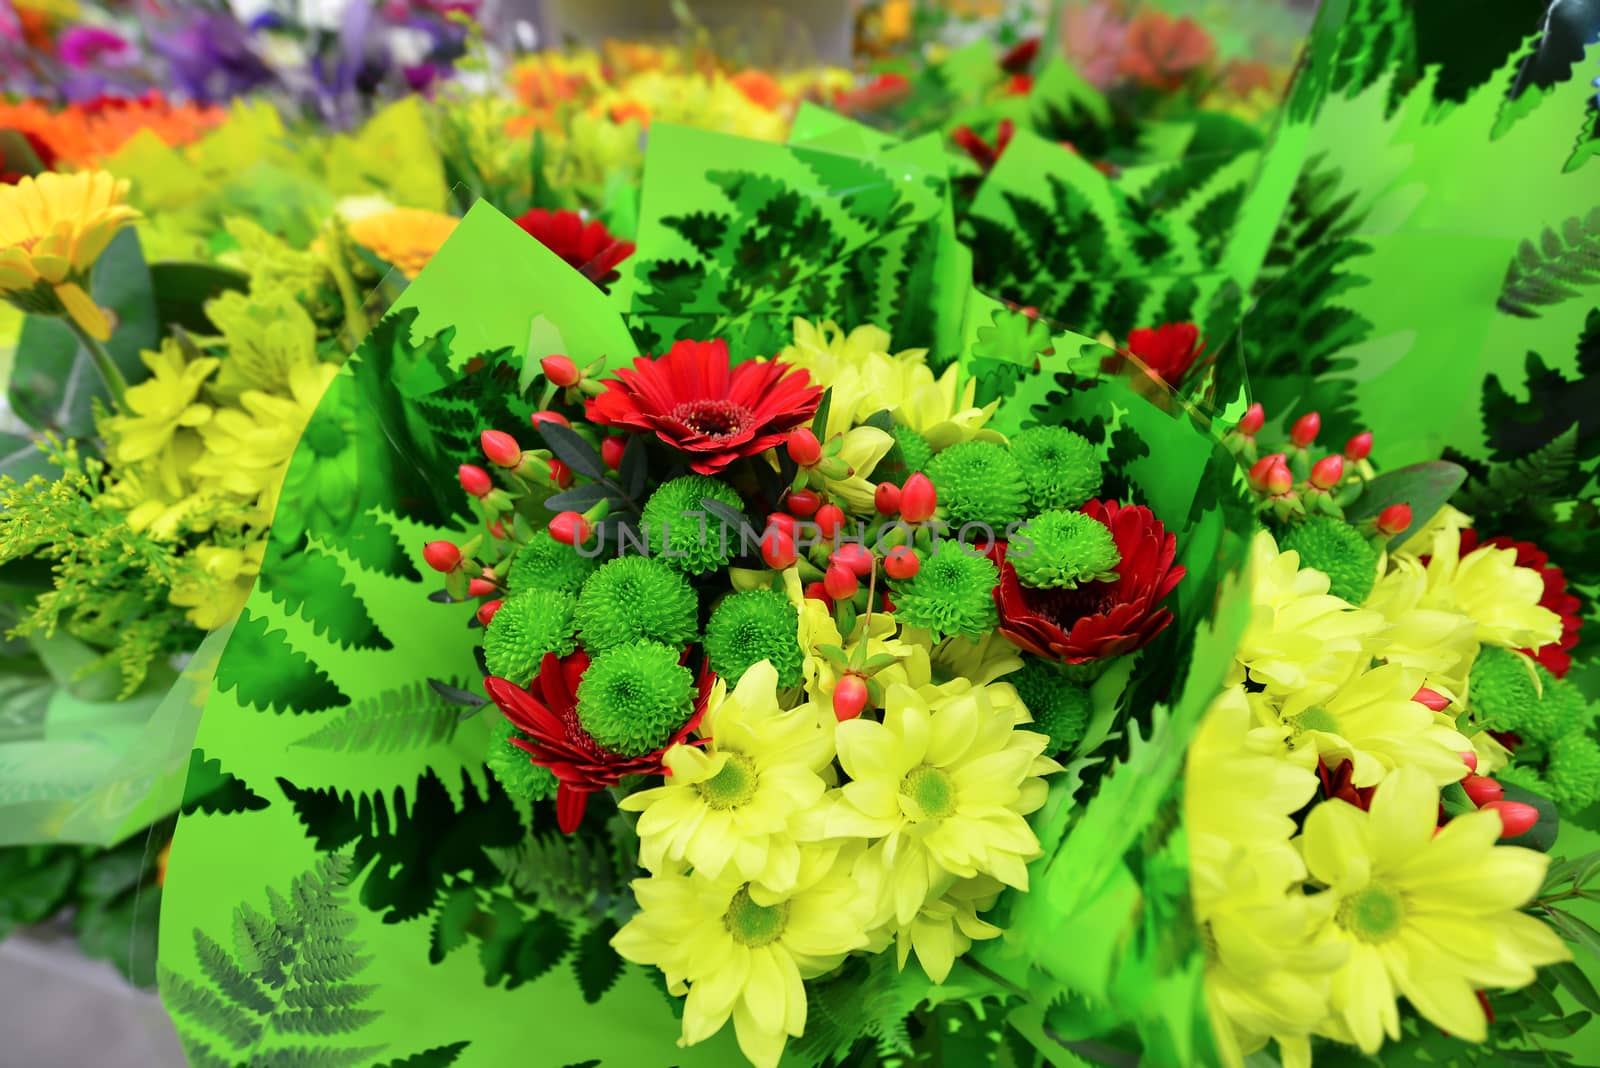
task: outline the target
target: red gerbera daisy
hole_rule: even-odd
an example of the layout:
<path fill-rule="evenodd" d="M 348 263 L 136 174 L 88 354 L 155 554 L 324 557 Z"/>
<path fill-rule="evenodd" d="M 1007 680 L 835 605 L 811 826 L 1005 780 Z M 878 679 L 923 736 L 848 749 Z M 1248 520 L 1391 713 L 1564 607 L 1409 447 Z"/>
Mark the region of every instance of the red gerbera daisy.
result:
<path fill-rule="evenodd" d="M 1537 660 L 1556 677 L 1565 677 L 1571 666 L 1570 649 L 1576 645 L 1582 623 L 1581 602 L 1577 596 L 1568 592 L 1566 580 L 1562 568 L 1550 564 L 1548 555 L 1533 543 L 1500 536 L 1481 543 L 1476 531 L 1468 529 L 1461 532 L 1460 552 L 1463 556 L 1484 544 L 1499 548 L 1516 550 L 1516 566 L 1532 569 L 1540 573 L 1545 586 L 1539 605 L 1561 616 L 1562 633 L 1559 639 L 1536 650 L 1521 650 Z"/>
<path fill-rule="evenodd" d="M 1173 620 L 1172 611 L 1158 606 L 1184 576 L 1185 568 L 1174 565 L 1176 541 L 1147 507 L 1090 500 L 1080 511 L 1108 527 L 1121 557 L 1115 581 L 1085 583 L 1073 589 L 1023 587 L 1014 566 L 1005 560 L 1003 546 L 996 551 L 1001 574 L 993 595 L 1000 616 L 999 631 L 1023 650 L 1057 662 L 1073 664 L 1112 658 L 1138 649 L 1150 641 Z"/>
<path fill-rule="evenodd" d="M 662 754 L 673 745 L 684 742 L 702 720 L 715 676 L 704 665 L 699 676 L 697 697 L 692 715 L 663 748 L 638 757 L 621 756 L 603 749 L 579 724 L 576 711 L 576 689 L 591 660 L 582 650 L 563 658 L 547 653 L 528 690 L 498 676 L 485 679 L 485 688 L 497 706 L 528 739 L 513 738 L 511 743 L 529 752 L 532 762 L 550 769 L 558 779 L 557 816 L 561 831 L 572 834 L 582 821 L 589 795 L 619 782 L 624 776 L 662 774 Z"/>
<path fill-rule="evenodd" d="M 602 289 L 619 278 L 618 265 L 635 252 L 636 244 L 613 236 L 598 218 L 585 223 L 581 215 L 571 210 L 551 211 L 535 207 L 514 220 L 521 228 Z"/>
<path fill-rule="evenodd" d="M 755 455 L 783 441 L 788 431 L 812 419 L 823 391 L 812 385 L 808 374 L 780 361 L 748 361 L 732 367 L 726 342 L 677 341 L 666 355 L 657 358 L 641 357 L 603 383 L 605 392 L 587 401 L 589 420 L 604 425 L 655 433 L 664 443 L 686 455 L 694 472 L 714 476 L 738 458 Z"/>
<path fill-rule="evenodd" d="M 968 125 L 959 126 L 951 135 L 956 144 L 964 151 L 986 172 L 994 167 L 1015 135 L 1015 125 L 1010 118 L 1001 120 L 997 126 L 994 144 L 987 142 Z"/>
<path fill-rule="evenodd" d="M 1127 349 L 1154 374 L 1170 386 L 1177 387 L 1206 349 L 1197 324 L 1185 322 L 1133 329 L 1128 336 Z"/>

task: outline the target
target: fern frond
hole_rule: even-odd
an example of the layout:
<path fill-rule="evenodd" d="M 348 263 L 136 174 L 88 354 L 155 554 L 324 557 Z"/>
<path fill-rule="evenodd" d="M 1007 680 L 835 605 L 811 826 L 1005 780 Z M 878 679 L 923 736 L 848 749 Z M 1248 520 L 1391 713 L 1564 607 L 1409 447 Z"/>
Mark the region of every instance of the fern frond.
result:
<path fill-rule="evenodd" d="M 373 1058 L 387 1049 L 385 1045 L 345 1048 L 325 1046 L 309 1046 L 297 1045 L 257 1051 L 249 1062 L 249 1068 L 360 1068 L 370 1063 Z"/>
<path fill-rule="evenodd" d="M 291 1010 L 280 1010 L 272 1019 L 274 1030 L 279 1033 L 325 1036 L 335 1036 L 356 1031 L 380 1017 L 382 1013 L 372 1010 L 338 1007 L 319 1004 L 311 1007 Z M 329 991 L 328 987 L 319 987 L 310 994 L 320 1000 Z"/>
<path fill-rule="evenodd" d="M 340 752 L 363 751 L 390 753 L 425 748 L 450 741 L 459 722 L 458 711 L 443 701 L 424 680 L 384 692 L 357 703 L 348 710 L 328 718 L 328 723 L 291 744 L 296 746 Z"/>
<path fill-rule="evenodd" d="M 255 1043 L 262 1034 L 263 1025 L 251 1013 L 214 992 L 167 969 L 162 984 L 164 1002 L 168 1012 L 192 1026 L 203 1028 L 226 1042 L 231 1049 L 246 1049 Z"/>
<path fill-rule="evenodd" d="M 1535 309 L 1580 296 L 1578 288 L 1600 284 L 1600 205 L 1582 217 L 1574 216 L 1564 220 L 1559 229 L 1547 228 L 1542 234 L 1538 244 L 1524 239 L 1508 267 L 1497 304 L 1501 311 L 1523 318 L 1537 318 L 1541 313 Z"/>
<path fill-rule="evenodd" d="M 196 930 L 194 936 L 198 957 L 203 971 L 230 1001 L 258 1014 L 265 1015 L 272 1012 L 275 1002 L 259 983 L 243 970 L 220 944 L 202 931 Z"/>
<path fill-rule="evenodd" d="M 1546 499 L 1559 493 L 1578 466 L 1578 424 L 1574 423 L 1551 442 L 1528 455 L 1492 466 L 1483 480 L 1467 484 L 1455 495 L 1456 506 L 1469 513 L 1501 511 L 1516 503 Z"/>

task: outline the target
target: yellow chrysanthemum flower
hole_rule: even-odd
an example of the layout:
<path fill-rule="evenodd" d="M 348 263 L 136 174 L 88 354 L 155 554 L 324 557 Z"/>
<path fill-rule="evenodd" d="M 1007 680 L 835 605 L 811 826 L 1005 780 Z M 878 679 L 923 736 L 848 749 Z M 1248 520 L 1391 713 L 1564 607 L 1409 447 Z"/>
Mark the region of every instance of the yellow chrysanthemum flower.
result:
<path fill-rule="evenodd" d="M 1316 794 L 1316 775 L 1263 750 L 1251 734 L 1251 713 L 1242 687 L 1232 687 L 1213 701 L 1188 751 L 1184 804 L 1190 860 L 1191 897 L 1196 921 L 1204 933 L 1207 952 L 1205 989 L 1208 1011 L 1223 1062 L 1233 1068 L 1272 1039 L 1278 1042 L 1285 1068 L 1305 1068 L 1310 1062 L 1309 1036 L 1326 1015 L 1329 995 L 1328 973 L 1343 959 L 1337 947 L 1316 946 L 1311 939 L 1328 906 L 1299 891 L 1307 869 L 1289 840 L 1297 828 L 1291 816 Z"/>
<path fill-rule="evenodd" d="M 1517 988 L 1534 981 L 1536 967 L 1571 959 L 1556 932 L 1520 910 L 1538 891 L 1550 859 L 1528 848 L 1496 845 L 1502 825 L 1496 812 L 1478 812 L 1456 817 L 1434 834 L 1440 795 L 1424 771 L 1403 766 L 1389 775 L 1376 791 L 1367 813 L 1339 799 L 1322 802 L 1307 817 L 1301 844 L 1310 873 L 1327 887 L 1335 908 L 1322 937 L 1347 949 L 1349 956 L 1332 978 L 1332 1018 L 1324 1030 L 1333 1038 L 1354 1043 L 1370 1055 L 1380 1049 L 1384 1036 L 1401 1037 L 1396 997 L 1403 996 L 1429 1022 L 1468 1041 L 1483 1042 L 1487 1023 L 1474 991 L 1484 988 Z"/>
<path fill-rule="evenodd" d="M 1002 929 L 981 919 L 978 914 L 993 907 L 1004 887 L 999 881 L 987 876 L 955 881 L 945 893 L 927 902 L 909 924 L 901 925 L 894 932 L 898 966 L 903 971 L 911 953 L 915 952 L 919 964 L 933 982 L 941 984 L 947 979 L 956 959 L 966 953 L 974 941 L 996 938 L 1003 933 Z"/>
<path fill-rule="evenodd" d="M 1471 517 L 1450 505 L 1446 504 L 1436 512 L 1395 550 L 1397 554 L 1415 556 L 1427 555 L 1431 552 L 1435 539 L 1442 533 L 1458 534 L 1462 530 L 1472 527 L 1473 521 Z"/>
<path fill-rule="evenodd" d="M 1261 737 L 1292 761 L 1313 772 L 1320 756 L 1331 768 L 1350 760 L 1354 786 L 1373 786 L 1398 767 L 1409 766 L 1424 770 L 1437 786 L 1459 781 L 1468 772 L 1460 754 L 1472 750 L 1472 743 L 1450 725 L 1451 721 L 1412 699 L 1424 683 L 1424 674 L 1395 663 L 1360 672 L 1340 684 L 1296 690 L 1278 699 L 1266 693 L 1251 695 Z"/>
<path fill-rule="evenodd" d="M 792 888 L 799 874 L 800 850 L 790 833 L 791 816 L 815 806 L 827 788 L 820 774 L 833 760 L 832 726 L 836 721 L 831 710 L 808 702 L 786 712 L 778 706 L 778 674 L 766 660 L 747 669 L 731 695 L 721 680 L 717 682 L 701 731 L 707 746 L 675 745 L 663 757 L 668 774 L 663 786 L 629 795 L 619 807 L 639 813 L 640 863 L 653 872 L 676 870 L 686 863 L 708 878 L 751 882 L 778 893 Z"/>
<path fill-rule="evenodd" d="M 631 883 L 640 911 L 613 938 L 611 944 L 624 959 L 661 968 L 674 995 L 685 996 L 682 1043 L 692 1045 L 712 1036 L 732 1017 L 741 1052 L 759 1068 L 776 1068 L 788 1036 L 800 1036 L 806 1026 L 807 1004 L 803 980 L 820 976 L 838 965 L 849 952 L 867 945 L 866 932 L 879 891 L 872 883 L 877 866 L 854 864 L 860 850 L 809 846 L 804 848 L 795 885 L 784 894 L 763 894 L 759 887 L 712 880 L 700 874 L 660 874 Z"/>
<path fill-rule="evenodd" d="M 1384 617 L 1374 612 L 1361 610 L 1328 593 L 1330 579 L 1320 571 L 1300 568 L 1298 552 L 1280 552 L 1272 535 L 1263 529 L 1252 542 L 1250 566 L 1252 612 L 1228 679 L 1230 684 L 1248 679 L 1275 693 L 1291 692 L 1318 684 L 1333 684 L 1346 678 L 1367 655 L 1364 642 L 1384 628 Z"/>
<path fill-rule="evenodd" d="M 182 458 L 171 448 L 174 438 L 181 430 L 201 427 L 212 418 L 212 407 L 198 399 L 202 388 L 221 362 L 213 358 L 188 359 L 179 343 L 168 338 L 157 351 L 140 354 L 152 377 L 128 389 L 119 413 L 103 419 L 101 429 L 108 442 L 108 454 L 120 464 L 132 464 L 157 458 L 156 468 L 163 490 L 170 495 L 181 494 Z"/>
<path fill-rule="evenodd" d="M 889 686 L 883 722 L 862 718 L 840 723 L 834 735 L 840 763 L 850 780 L 831 796 L 832 804 L 823 812 L 822 831 L 829 837 L 885 838 L 881 851 L 895 923 L 909 925 L 930 899 L 946 890 L 952 879 L 988 875 L 1020 890 L 1028 887 L 1027 862 L 1039 855 L 1038 840 L 1022 816 L 1042 803 L 1045 791 L 1029 789 L 1029 782 L 1061 769 L 1058 763 L 1041 755 L 1049 740 L 1043 735 L 1013 728 L 1016 691 L 1005 685 L 951 690 Z"/>
<path fill-rule="evenodd" d="M 937 379 L 925 363 L 926 350 L 907 350 L 889 355 L 890 337 L 886 331 L 871 325 L 860 326 L 847 333 L 830 320 L 815 324 L 798 317 L 793 323 L 794 340 L 777 358 L 809 370 L 815 379 L 832 390 L 826 436 L 842 433 L 880 411 L 889 410 L 896 423 L 920 433 L 935 451 L 961 440 L 977 437 L 1003 441 L 1001 435 L 983 428 L 999 402 L 980 408 L 974 405 L 976 383 L 970 380 L 958 389 L 959 371 L 954 364 Z"/>
<path fill-rule="evenodd" d="M 863 639 L 868 643 L 866 657 L 887 654 L 896 656 L 897 662 L 875 673 L 874 678 L 884 687 L 897 684 L 918 687 L 930 682 L 929 643 L 917 641 L 915 635 L 898 634 L 893 616 L 879 612 L 858 618 L 857 624 L 848 639 L 840 633 L 835 617 L 821 600 L 805 597 L 797 568 L 789 568 L 783 574 L 784 592 L 798 612 L 797 640 L 805 657 L 802 667 L 804 690 L 811 700 L 824 705 L 829 703 L 841 673 L 839 666 L 819 651 L 826 646 L 836 646 L 849 655 L 854 653 Z"/>
<path fill-rule="evenodd" d="M 110 337 L 110 321 L 86 292 L 90 269 L 117 232 L 140 217 L 137 211 L 123 203 L 129 184 L 105 172 L 52 173 L 24 177 L 14 185 L 0 185 L 0 297 L 28 313 L 68 316 L 85 334 L 102 341 Z"/>
<path fill-rule="evenodd" d="M 459 220 L 441 212 L 411 208 L 396 208 L 366 215 L 349 223 L 348 231 L 354 241 L 397 269 L 408 279 L 415 277 L 453 232 Z"/>
<path fill-rule="evenodd" d="M 187 619 L 202 630 L 212 630 L 227 622 L 243 608 L 260 571 L 266 545 L 264 539 L 242 547 L 227 547 L 208 544 L 198 547 L 193 554 L 195 567 L 179 576 L 168 595 L 172 604 L 188 608 Z"/>

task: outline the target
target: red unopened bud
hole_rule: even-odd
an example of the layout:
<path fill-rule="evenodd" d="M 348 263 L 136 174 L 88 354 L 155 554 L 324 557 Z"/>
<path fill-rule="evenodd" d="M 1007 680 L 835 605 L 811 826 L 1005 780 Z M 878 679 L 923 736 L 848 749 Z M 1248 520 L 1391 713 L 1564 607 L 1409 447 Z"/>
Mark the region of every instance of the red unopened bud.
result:
<path fill-rule="evenodd" d="M 496 599 L 484 603 L 477 608 L 476 616 L 480 623 L 487 627 L 492 621 L 495 615 L 501 608 L 504 600 Z"/>
<path fill-rule="evenodd" d="M 761 540 L 761 555 L 765 563 L 771 568 L 779 571 L 794 565 L 798 555 L 794 536 L 780 527 L 769 527 L 764 533 Z"/>
<path fill-rule="evenodd" d="M 469 464 L 463 464 L 458 467 L 458 478 L 463 489 L 470 495 L 476 498 L 481 498 L 493 491 L 494 487 L 492 479 L 488 472 L 481 467 Z"/>
<path fill-rule="evenodd" d="M 924 473 L 918 472 L 909 477 L 902 486 L 900 506 L 901 517 L 908 522 L 915 523 L 925 522 L 933 516 L 937 507 L 937 492 L 931 480 Z"/>
<path fill-rule="evenodd" d="M 826 570 L 823 581 L 824 589 L 835 601 L 845 600 L 853 597 L 859 588 L 859 580 L 851 568 L 838 564 L 833 564 Z"/>
<path fill-rule="evenodd" d="M 627 439 L 623 437 L 607 437 L 601 442 L 600 451 L 602 460 L 609 469 L 615 470 L 619 468 L 627 443 Z"/>
<path fill-rule="evenodd" d="M 468 586 L 468 596 L 474 598 L 484 597 L 496 592 L 497 588 L 492 582 L 483 578 L 472 578 Z"/>
<path fill-rule="evenodd" d="M 570 428 L 570 422 L 566 417 L 552 410 L 541 410 L 533 413 L 530 417 L 531 424 L 536 428 L 540 428 L 547 423 L 551 423 Z"/>
<path fill-rule="evenodd" d="M 1431 689 L 1425 687 L 1419 689 L 1412 699 L 1417 702 L 1423 704 L 1431 710 L 1436 712 L 1443 711 L 1450 706 L 1450 700 L 1443 695 Z"/>
<path fill-rule="evenodd" d="M 892 517 L 899 514 L 902 494 L 899 487 L 889 482 L 885 482 L 877 486 L 874 496 L 874 505 L 877 512 L 886 517 Z"/>
<path fill-rule="evenodd" d="M 1335 455 L 1323 458 L 1313 465 L 1309 478 L 1312 485 L 1319 489 L 1328 490 L 1338 485 L 1343 477 L 1343 466 L 1344 462 L 1342 457 Z"/>
<path fill-rule="evenodd" d="M 484 430 L 480 436 L 480 444 L 486 458 L 498 467 L 515 468 L 522 462 L 522 451 L 516 440 L 506 433 L 494 430 Z"/>
<path fill-rule="evenodd" d="M 1396 536 L 1410 528 L 1413 519 L 1412 510 L 1408 504 L 1400 503 L 1385 508 L 1378 515 L 1376 525 L 1379 532 L 1388 537 Z"/>
<path fill-rule="evenodd" d="M 552 458 L 549 462 L 549 471 L 551 480 L 558 488 L 565 489 L 570 487 L 573 482 L 573 474 L 569 466 L 560 460 Z"/>
<path fill-rule="evenodd" d="M 816 513 L 815 520 L 821 536 L 826 539 L 831 539 L 837 536 L 845 521 L 845 516 L 843 512 L 837 505 L 828 504 L 821 507 Z"/>
<path fill-rule="evenodd" d="M 1480 808 L 1492 803 L 1503 800 L 1503 788 L 1496 780 L 1474 774 L 1470 774 L 1461 780 L 1460 784 L 1473 804 Z"/>
<path fill-rule="evenodd" d="M 549 382 L 558 387 L 565 388 L 577 385 L 581 378 L 581 374 L 574 362 L 567 355 L 552 354 L 541 359 L 540 366 Z"/>
<path fill-rule="evenodd" d="M 1263 406 L 1259 403 L 1252 403 L 1235 428 L 1241 435 L 1252 436 L 1258 432 L 1264 424 L 1265 416 Z"/>
<path fill-rule="evenodd" d="M 772 513 L 768 518 L 768 529 L 774 528 L 781 529 L 792 538 L 797 536 L 798 530 L 798 520 L 792 515 L 785 513 Z"/>
<path fill-rule="evenodd" d="M 424 559 L 430 568 L 438 572 L 447 574 L 455 571 L 461 564 L 462 556 L 458 547 L 451 542 L 440 540 L 427 543 L 423 550 Z"/>
<path fill-rule="evenodd" d="M 1473 751 L 1464 751 L 1460 753 L 1463 763 L 1467 768 L 1469 772 L 1475 773 L 1478 766 L 1478 759 L 1477 754 Z"/>
<path fill-rule="evenodd" d="M 501 520 L 497 520 L 490 524 L 487 529 L 491 536 L 498 540 L 504 540 L 508 537 Z"/>
<path fill-rule="evenodd" d="M 884 561 L 884 571 L 891 579 L 904 580 L 914 577 L 920 569 L 920 559 L 911 547 L 902 545 L 891 549 L 887 554 Z"/>
<path fill-rule="evenodd" d="M 837 719 L 842 722 L 858 717 L 868 704 L 870 695 L 866 683 L 859 675 L 847 674 L 840 678 L 835 687 L 832 700 Z"/>
<path fill-rule="evenodd" d="M 1296 420 L 1291 429 L 1290 436 L 1292 443 L 1298 447 L 1303 448 L 1309 447 L 1315 440 L 1320 430 L 1320 416 L 1316 411 L 1306 413 Z"/>
<path fill-rule="evenodd" d="M 1247 480 L 1250 487 L 1257 492 L 1262 493 L 1267 492 L 1268 477 L 1275 466 L 1284 461 L 1284 454 L 1279 453 L 1260 458 L 1250 467 L 1247 473 Z"/>
<path fill-rule="evenodd" d="M 1273 496 L 1280 496 L 1288 493 L 1293 488 L 1293 477 L 1284 459 L 1280 457 L 1268 470 L 1265 480 L 1265 488 L 1267 493 Z"/>
<path fill-rule="evenodd" d="M 551 519 L 548 530 L 553 539 L 563 544 L 575 546 L 587 543 L 592 533 L 592 527 L 589 520 L 582 514 L 571 510 L 561 512 Z"/>
<path fill-rule="evenodd" d="M 793 430 L 789 433 L 786 445 L 788 454 L 794 462 L 802 467 L 809 467 L 818 463 L 822 455 L 822 446 L 815 434 L 809 428 L 801 427 Z"/>
<path fill-rule="evenodd" d="M 872 574 L 876 566 L 876 558 L 872 552 L 859 542 L 846 542 L 831 554 L 830 559 L 831 564 L 845 567 L 858 577 L 865 578 Z"/>
<path fill-rule="evenodd" d="M 1373 443 L 1373 434 L 1369 431 L 1365 431 L 1352 436 L 1344 447 L 1343 453 L 1345 458 L 1353 462 L 1363 460 L 1370 455 Z"/>
<path fill-rule="evenodd" d="M 801 490 L 789 494 L 786 500 L 786 506 L 791 514 L 804 518 L 808 518 L 816 514 L 822 503 L 820 496 L 815 492 L 808 490 Z"/>
<path fill-rule="evenodd" d="M 1538 821 L 1539 815 L 1538 809 L 1530 805 L 1512 801 L 1496 800 L 1479 806 L 1484 810 L 1494 810 L 1500 815 L 1502 830 L 1500 837 L 1505 838 L 1517 837 L 1532 829 Z"/>
<path fill-rule="evenodd" d="M 834 603 L 827 593 L 824 584 L 820 581 L 814 581 L 804 586 L 804 596 L 808 599 L 823 601 L 831 611 Z"/>

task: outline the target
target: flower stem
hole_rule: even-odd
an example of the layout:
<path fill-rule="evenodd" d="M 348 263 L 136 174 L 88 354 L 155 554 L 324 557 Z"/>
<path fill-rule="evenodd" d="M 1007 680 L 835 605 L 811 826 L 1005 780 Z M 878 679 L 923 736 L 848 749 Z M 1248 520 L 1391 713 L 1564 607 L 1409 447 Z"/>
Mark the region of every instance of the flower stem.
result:
<path fill-rule="evenodd" d="M 62 317 L 65 323 L 88 354 L 102 380 L 110 392 L 117 407 L 125 410 L 125 399 L 128 388 L 128 383 L 103 343 L 89 335 L 76 321 L 69 317 Z"/>

